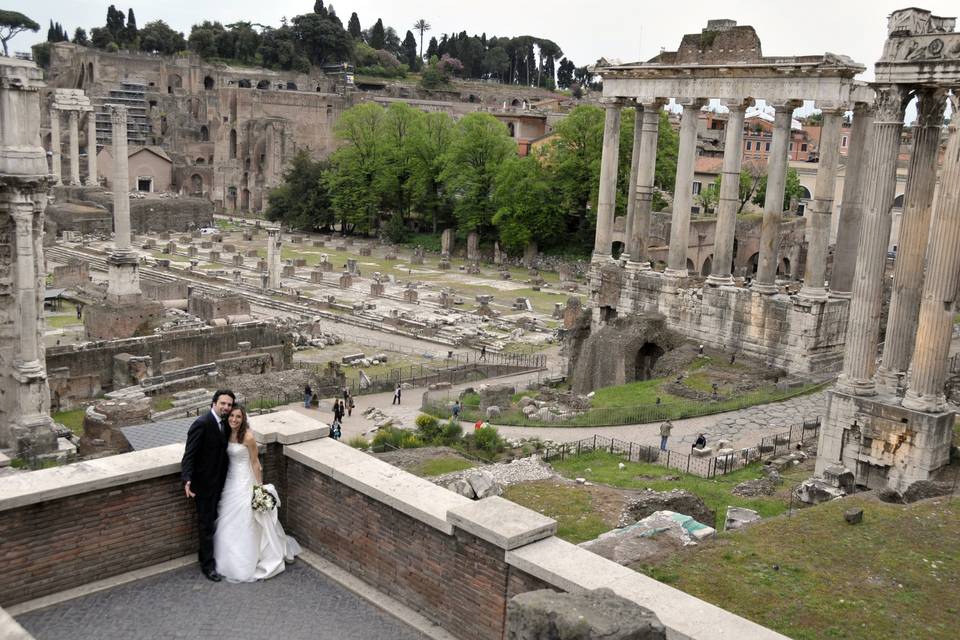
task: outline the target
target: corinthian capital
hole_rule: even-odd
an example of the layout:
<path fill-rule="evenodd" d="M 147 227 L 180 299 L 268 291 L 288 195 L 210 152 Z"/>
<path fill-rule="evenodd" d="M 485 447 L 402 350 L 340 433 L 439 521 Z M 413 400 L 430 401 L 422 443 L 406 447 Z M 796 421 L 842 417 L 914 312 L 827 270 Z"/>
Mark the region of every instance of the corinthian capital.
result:
<path fill-rule="evenodd" d="M 878 85 L 874 87 L 876 98 L 876 123 L 888 123 L 901 124 L 903 120 L 906 105 L 909 95 L 904 86 L 893 84 L 888 85 Z"/>
<path fill-rule="evenodd" d="M 112 123 L 116 125 L 126 126 L 127 122 L 127 108 L 122 105 L 109 105 L 109 109 Z"/>
<path fill-rule="evenodd" d="M 941 88 L 930 88 L 921 90 L 917 92 L 918 101 L 917 110 L 917 126 L 941 128 L 943 117 L 946 105 L 946 90 Z"/>

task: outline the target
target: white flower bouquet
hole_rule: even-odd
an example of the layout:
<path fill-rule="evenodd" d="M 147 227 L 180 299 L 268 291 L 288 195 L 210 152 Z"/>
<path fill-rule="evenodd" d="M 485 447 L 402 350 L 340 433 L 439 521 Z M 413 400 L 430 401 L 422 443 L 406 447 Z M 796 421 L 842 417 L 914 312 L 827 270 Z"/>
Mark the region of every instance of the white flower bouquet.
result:
<path fill-rule="evenodd" d="M 253 489 L 252 504 L 253 510 L 259 512 L 268 512 L 273 510 L 276 506 L 276 500 L 272 494 L 265 489 L 263 485 L 254 485 Z"/>

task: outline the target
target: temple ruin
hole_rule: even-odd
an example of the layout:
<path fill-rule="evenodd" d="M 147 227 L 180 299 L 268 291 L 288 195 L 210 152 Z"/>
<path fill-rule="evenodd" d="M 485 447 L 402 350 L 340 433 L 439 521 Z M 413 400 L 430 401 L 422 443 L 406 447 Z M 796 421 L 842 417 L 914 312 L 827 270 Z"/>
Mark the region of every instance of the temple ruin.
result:
<path fill-rule="evenodd" d="M 916 481 L 930 479 L 949 459 L 955 413 L 946 406 L 944 391 L 960 269 L 960 94 L 960 33 L 954 31 L 956 18 L 941 18 L 924 10 L 912 8 L 891 13 L 883 55 L 875 66 L 876 115 L 870 152 L 862 161 L 865 166 L 863 206 L 843 370 L 831 395 L 826 422 L 820 434 L 817 474 L 821 476 L 836 464 L 853 471 L 858 485 L 902 491 Z M 890 230 L 894 175 L 906 106 L 914 96 L 918 101 L 918 115 L 909 164 L 909 174 L 885 340 L 878 368 L 877 358 L 887 239 Z M 948 92 L 953 111 L 938 191 L 936 170 L 940 135 Z"/>

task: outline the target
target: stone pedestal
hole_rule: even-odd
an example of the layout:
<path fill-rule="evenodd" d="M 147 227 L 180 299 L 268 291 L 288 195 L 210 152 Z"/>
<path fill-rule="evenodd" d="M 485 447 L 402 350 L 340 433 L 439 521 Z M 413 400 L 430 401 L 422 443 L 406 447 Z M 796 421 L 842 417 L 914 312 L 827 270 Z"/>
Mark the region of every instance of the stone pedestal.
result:
<path fill-rule="evenodd" d="M 283 265 L 281 272 L 281 277 L 294 277 L 296 274 L 296 268 L 292 265 Z"/>
<path fill-rule="evenodd" d="M 351 258 L 347 258 L 347 272 L 353 275 L 358 275 L 359 273 L 357 266 L 358 264 L 358 260 Z"/>
<path fill-rule="evenodd" d="M 322 272 L 329 272 L 333 270 L 333 264 L 328 261 L 326 254 L 321 256 L 321 261 L 315 267 Z"/>
<path fill-rule="evenodd" d="M 403 292 L 403 298 L 404 302 L 411 303 L 418 303 L 418 293 L 416 289 L 411 287 L 407 287 Z"/>
<path fill-rule="evenodd" d="M 372 255 L 372 251 L 370 247 L 364 246 L 359 249 L 359 255 L 362 257 L 368 257 Z"/>
<path fill-rule="evenodd" d="M 321 240 L 314 240 L 311 245 L 315 248 L 324 248 L 325 246 L 325 242 Z"/>
<path fill-rule="evenodd" d="M 257 261 L 256 269 L 258 272 L 265 273 L 268 271 L 268 264 L 266 260 L 262 259 Z"/>
<path fill-rule="evenodd" d="M 324 271 L 316 268 L 310 272 L 310 281 L 313 283 L 323 283 L 323 277 Z"/>
<path fill-rule="evenodd" d="M 475 275 L 480 275 L 481 271 L 479 263 L 475 262 L 470 262 L 467 266 L 466 270 L 468 274 Z"/>
<path fill-rule="evenodd" d="M 233 266 L 240 267 L 244 266 L 244 257 L 240 254 L 235 254 L 232 258 L 232 262 Z"/>
<path fill-rule="evenodd" d="M 339 285 L 341 289 L 349 289 L 352 285 L 352 275 L 348 272 L 343 272 L 339 278 Z"/>
<path fill-rule="evenodd" d="M 449 261 L 449 255 L 445 253 L 441 256 L 441 260 L 438 264 L 438 268 L 442 270 L 448 270 L 452 267 Z"/>
<path fill-rule="evenodd" d="M 197 257 L 199 252 L 197 247 L 193 245 L 190 245 L 187 250 L 187 254 L 189 258 Z"/>
<path fill-rule="evenodd" d="M 884 394 L 868 397 L 838 391 L 829 391 L 830 397 L 828 414 L 820 432 L 816 470 L 817 475 L 822 475 L 828 466 L 841 464 L 856 475 L 856 484 L 874 489 L 890 488 L 902 493 L 915 481 L 931 479 L 937 471 L 949 462 L 954 416 L 953 412 L 931 413 L 916 411 L 900 406 L 897 397 Z"/>
<path fill-rule="evenodd" d="M 378 282 L 371 282 L 370 287 L 370 295 L 373 297 L 382 297 L 385 291 L 385 287 L 382 283 Z"/>
<path fill-rule="evenodd" d="M 221 257 L 219 252 L 217 251 L 210 251 L 208 256 L 208 260 L 211 262 L 219 262 Z"/>

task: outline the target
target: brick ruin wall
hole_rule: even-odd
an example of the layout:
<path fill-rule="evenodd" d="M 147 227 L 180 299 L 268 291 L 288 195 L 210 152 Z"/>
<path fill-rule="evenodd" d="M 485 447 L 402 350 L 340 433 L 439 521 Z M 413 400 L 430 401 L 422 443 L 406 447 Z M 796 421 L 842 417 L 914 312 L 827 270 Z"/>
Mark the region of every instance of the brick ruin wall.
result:
<path fill-rule="evenodd" d="M 101 234 L 109 237 L 113 229 L 113 196 L 99 187 L 79 187 L 61 186 L 54 188 L 56 203 L 47 206 L 46 215 L 55 226 L 56 234 L 66 230 L 87 234 Z M 202 227 L 212 226 L 214 209 L 211 202 L 203 198 L 186 197 L 172 198 L 158 198 L 130 199 L 130 217 L 131 231 L 136 234 L 171 232 L 190 232 Z"/>

